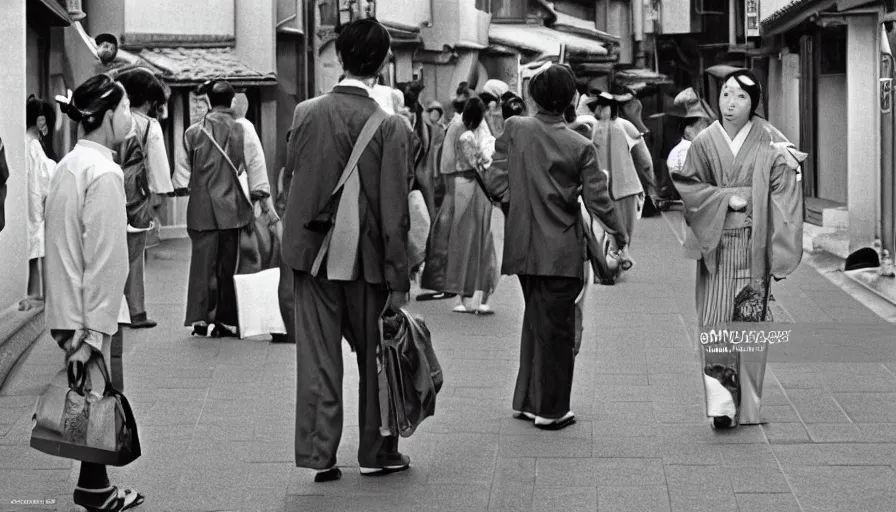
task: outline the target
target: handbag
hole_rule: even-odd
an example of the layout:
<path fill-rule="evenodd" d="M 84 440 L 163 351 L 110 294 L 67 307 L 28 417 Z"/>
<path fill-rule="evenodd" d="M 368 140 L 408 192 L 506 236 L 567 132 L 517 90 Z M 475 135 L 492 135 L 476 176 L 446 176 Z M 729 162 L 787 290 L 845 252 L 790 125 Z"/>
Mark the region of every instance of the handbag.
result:
<path fill-rule="evenodd" d="M 32 419 L 33 423 L 30 443 L 31 447 L 50 455 L 98 464 L 114 466 L 125 466 L 140 457 L 141 450 L 136 422 L 128 400 L 112 383 L 105 363 L 99 353 L 95 351 L 84 366 L 96 365 L 104 378 L 102 395 L 92 393 L 99 383 L 90 382 L 90 371 L 85 371 L 85 376 L 80 383 L 74 383 L 69 369 L 62 370 L 54 379 L 48 388 L 38 399 Z"/>
<path fill-rule="evenodd" d="M 579 202 L 582 221 L 584 225 L 584 233 L 586 244 L 587 258 L 591 264 L 594 274 L 594 282 L 606 285 L 614 285 L 620 273 L 621 266 L 617 248 L 615 238 L 609 234 L 606 228 L 600 220 L 592 217 L 583 203 Z"/>

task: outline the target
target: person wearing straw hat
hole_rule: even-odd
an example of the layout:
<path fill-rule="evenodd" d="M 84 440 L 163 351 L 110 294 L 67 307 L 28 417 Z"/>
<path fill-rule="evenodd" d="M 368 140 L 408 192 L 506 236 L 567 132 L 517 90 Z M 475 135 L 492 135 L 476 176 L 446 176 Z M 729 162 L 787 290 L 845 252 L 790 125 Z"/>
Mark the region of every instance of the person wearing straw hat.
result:
<path fill-rule="evenodd" d="M 692 88 L 687 88 L 676 96 L 673 103 L 673 108 L 667 114 L 682 118 L 679 127 L 680 142 L 671 150 L 667 158 L 667 165 L 669 173 L 680 172 L 684 165 L 688 151 L 694 138 L 712 123 L 713 119 L 708 113 Z"/>

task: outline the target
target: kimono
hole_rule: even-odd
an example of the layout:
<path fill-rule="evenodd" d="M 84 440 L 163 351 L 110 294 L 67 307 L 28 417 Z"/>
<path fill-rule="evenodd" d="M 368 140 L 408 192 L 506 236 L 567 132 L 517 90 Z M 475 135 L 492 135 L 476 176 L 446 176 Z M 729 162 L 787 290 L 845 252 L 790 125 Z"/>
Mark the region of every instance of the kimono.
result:
<path fill-rule="evenodd" d="M 629 136 L 621 119 L 605 120 L 598 121 L 593 130 L 593 141 L 597 148 L 600 162 L 606 166 L 610 182 L 609 187 L 610 195 L 613 200 L 620 219 L 624 223 L 626 233 L 630 240 L 637 222 L 640 217 L 644 202 L 644 191 L 632 158 L 631 151 L 640 141 Z"/>
<path fill-rule="evenodd" d="M 682 170 L 672 172 L 671 176 L 685 206 L 685 218 L 691 230 L 685 240 L 686 249 L 699 258 L 696 283 L 696 303 L 698 323 L 701 331 L 730 323 L 734 317 L 735 296 L 750 284 L 767 282 L 769 276 L 779 280 L 791 274 L 799 264 L 802 256 L 803 197 L 793 153 L 775 142 L 764 120 L 749 122 L 732 140 L 717 121 L 692 141 Z M 759 424 L 759 412 L 766 351 L 760 359 L 738 352 L 732 370 L 738 373 L 736 392 L 742 396 L 734 401 L 736 412 L 729 407 L 718 407 L 707 400 L 707 415 L 736 417 L 740 424 Z M 748 202 L 742 211 L 729 209 L 729 200 L 735 194 Z M 724 394 L 710 376 L 705 376 L 708 394 Z M 707 367 L 711 366 L 710 356 L 706 353 Z"/>
<path fill-rule="evenodd" d="M 464 132 L 457 141 L 455 154 L 459 165 L 465 167 L 465 171 L 454 173 L 448 178 L 454 181 L 453 195 L 445 199 L 453 212 L 448 236 L 449 246 L 445 271 L 446 281 L 443 291 L 465 297 L 474 297 L 472 305 L 466 305 L 468 310 L 478 308 L 477 300 L 484 304 L 495 289 L 500 276 L 491 228 L 492 204 L 473 175 L 490 165 L 494 150 L 494 141 L 487 124 L 483 121 L 476 130 Z"/>
<path fill-rule="evenodd" d="M 29 259 L 37 259 L 45 256 L 45 231 L 44 219 L 45 203 L 51 180 L 57 164 L 46 155 L 38 138 L 27 132 L 26 137 L 27 150 L 26 155 L 26 171 L 28 183 L 28 207 L 27 224 L 29 248 Z"/>

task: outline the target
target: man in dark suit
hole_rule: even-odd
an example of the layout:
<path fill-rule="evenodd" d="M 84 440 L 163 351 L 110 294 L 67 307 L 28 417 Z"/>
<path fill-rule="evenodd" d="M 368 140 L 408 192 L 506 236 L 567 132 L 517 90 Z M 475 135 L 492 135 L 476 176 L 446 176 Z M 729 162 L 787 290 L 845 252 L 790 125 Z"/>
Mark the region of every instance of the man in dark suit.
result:
<path fill-rule="evenodd" d="M 253 220 L 254 212 L 252 206 L 242 190 L 236 172 L 244 161 L 242 132 L 230 107 L 235 93 L 232 85 L 224 80 L 210 84 L 207 94 L 212 108 L 199 122 L 189 127 L 184 134 L 184 156 L 177 167 L 173 179 L 176 194 L 190 195 L 187 211 L 187 230 L 192 243 L 192 249 L 185 326 L 194 326 L 193 334 L 206 335 L 208 324 L 215 323 L 214 337 L 236 336 L 238 321 L 233 277 L 237 268 L 240 230 Z"/>
<path fill-rule="evenodd" d="M 391 42 L 388 31 L 375 20 L 365 19 L 347 24 L 336 40 L 336 51 L 346 76 L 329 94 L 300 103 L 295 111 L 287 157 L 285 184 L 290 193 L 284 219 L 283 259 L 294 272 L 294 288 L 297 365 L 296 432 L 295 442 L 296 466 L 319 470 L 314 481 L 337 480 L 341 475 L 335 461 L 343 427 L 341 341 L 344 336 L 357 354 L 360 378 L 360 433 L 358 459 L 362 475 L 381 475 L 409 468 L 409 458 L 398 452 L 398 437 L 381 437 L 376 351 L 380 341 L 378 321 L 385 308 L 399 309 L 405 305 L 410 287 L 407 251 L 409 223 L 408 202 L 410 166 L 407 127 L 397 116 L 388 116 L 375 132 L 357 164 L 357 188 L 344 187 L 357 193 L 353 255 L 330 253 L 319 274 L 314 272 L 315 262 L 327 235 L 310 224 L 320 213 L 341 176 L 365 123 L 380 108 L 369 93 L 388 60 Z M 338 277 L 331 264 L 345 258 L 354 259 L 355 268 Z"/>

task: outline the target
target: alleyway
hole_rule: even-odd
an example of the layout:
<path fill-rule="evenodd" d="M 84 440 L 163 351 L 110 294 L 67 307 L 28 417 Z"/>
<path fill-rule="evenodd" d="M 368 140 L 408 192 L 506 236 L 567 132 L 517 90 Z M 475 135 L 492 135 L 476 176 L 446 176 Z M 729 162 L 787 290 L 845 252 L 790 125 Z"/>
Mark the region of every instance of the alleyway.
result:
<path fill-rule="evenodd" d="M 778 320 L 797 322 L 790 343 L 772 354 L 762 405 L 767 425 L 717 434 L 704 416 L 698 352 L 692 340 L 694 263 L 683 259 L 668 221 L 653 217 L 640 223 L 632 251 L 638 266 L 615 287 L 596 289 L 587 305 L 586 336 L 576 368 L 572 406 L 579 423 L 561 432 L 541 432 L 511 417 L 510 400 L 516 372 L 522 300 L 516 279 L 504 277 L 494 301 L 495 317 L 452 314 L 449 302 L 411 303 L 411 309 L 425 317 L 446 376 L 438 399 L 437 414 L 401 445 L 413 462 L 409 472 L 378 479 L 361 479 L 356 469 L 357 427 L 357 373 L 352 354 L 345 348 L 345 433 L 339 458 L 345 474 L 341 482 L 314 485 L 311 472 L 293 468 L 295 348 L 257 340 L 195 338 L 182 325 L 189 241 L 178 240 L 150 250 L 147 281 L 148 311 L 161 324 L 156 329 L 125 332 L 125 391 L 138 417 L 144 456 L 128 468 L 109 469 L 113 482 L 135 486 L 148 496 L 140 511 L 510 511 L 691 512 L 892 511 L 896 500 L 896 338 L 895 330 L 806 265 L 773 289 Z M 57 499 L 57 505 L 33 506 L 29 510 L 72 510 L 70 495 L 77 474 L 70 461 L 46 456 L 28 447 L 31 407 L 63 359 L 52 340 L 43 339 L 0 392 L 0 510 L 24 510 L 11 500 Z"/>

